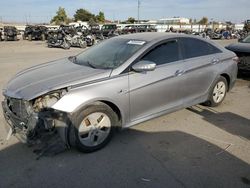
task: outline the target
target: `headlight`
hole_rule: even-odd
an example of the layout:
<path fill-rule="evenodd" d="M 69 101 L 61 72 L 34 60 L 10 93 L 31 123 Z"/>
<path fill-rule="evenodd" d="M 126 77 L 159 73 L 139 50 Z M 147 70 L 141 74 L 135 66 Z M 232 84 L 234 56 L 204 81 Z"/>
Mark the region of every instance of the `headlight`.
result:
<path fill-rule="evenodd" d="M 60 91 L 56 91 L 52 93 L 47 94 L 37 98 L 38 99 L 35 99 L 33 106 L 35 112 L 38 112 L 42 110 L 43 109 L 52 107 L 66 92 L 66 90 L 58 90 Z"/>

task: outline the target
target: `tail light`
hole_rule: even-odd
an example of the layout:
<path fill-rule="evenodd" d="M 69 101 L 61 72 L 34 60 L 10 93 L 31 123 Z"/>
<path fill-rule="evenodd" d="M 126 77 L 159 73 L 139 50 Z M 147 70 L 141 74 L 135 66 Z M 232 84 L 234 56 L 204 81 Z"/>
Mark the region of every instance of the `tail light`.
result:
<path fill-rule="evenodd" d="M 239 58 L 236 56 L 231 59 L 236 63 L 239 63 Z"/>

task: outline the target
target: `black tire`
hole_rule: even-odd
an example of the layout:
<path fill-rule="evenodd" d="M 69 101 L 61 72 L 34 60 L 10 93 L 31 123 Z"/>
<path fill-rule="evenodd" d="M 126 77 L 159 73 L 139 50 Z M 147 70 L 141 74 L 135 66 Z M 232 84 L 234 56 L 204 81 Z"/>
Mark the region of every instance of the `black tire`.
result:
<path fill-rule="evenodd" d="M 32 41 L 32 35 L 30 33 L 28 36 L 28 40 L 31 41 Z"/>
<path fill-rule="evenodd" d="M 228 85 L 227 81 L 224 77 L 220 76 L 219 79 L 218 79 L 210 90 L 209 97 L 208 101 L 207 101 L 204 103 L 206 106 L 213 107 L 219 106 L 223 101 L 225 99 L 227 91 L 228 91 Z M 214 93 L 215 88 L 217 88 L 219 83 L 223 84 L 225 88 L 224 94 L 223 97 L 222 97 L 217 101 L 215 100 L 216 96 L 215 91 Z M 224 92 L 220 92 L 222 96 L 222 94 Z"/>
<path fill-rule="evenodd" d="M 74 145 L 80 152 L 88 153 L 96 151 L 102 148 L 108 144 L 111 139 L 116 126 L 118 126 L 118 119 L 117 115 L 112 109 L 112 108 L 105 104 L 101 102 L 97 102 L 81 110 L 80 110 L 75 114 L 74 115 L 72 119 L 72 127 L 71 131 L 74 133 L 69 134 L 71 138 L 68 139 L 74 142 L 74 143 L 70 145 Z M 106 119 L 108 117 L 110 121 L 111 125 L 111 127 L 107 130 L 109 131 L 106 136 L 104 140 L 96 145 L 92 146 L 89 146 L 81 142 L 80 138 L 81 136 L 79 132 L 79 128 L 80 126 L 84 119 L 90 117 L 88 116 L 95 113 L 102 113 L 106 115 Z M 89 135 L 86 137 L 91 137 L 91 134 L 93 137 L 93 131 L 89 131 L 90 132 L 83 134 L 85 135 Z"/>
<path fill-rule="evenodd" d="M 4 41 L 8 41 L 8 37 L 6 36 L 4 36 Z"/>
<path fill-rule="evenodd" d="M 14 36 L 14 41 L 17 41 L 17 36 Z"/>
<path fill-rule="evenodd" d="M 66 41 L 64 41 L 62 45 L 62 48 L 66 50 L 70 49 L 70 43 Z"/>

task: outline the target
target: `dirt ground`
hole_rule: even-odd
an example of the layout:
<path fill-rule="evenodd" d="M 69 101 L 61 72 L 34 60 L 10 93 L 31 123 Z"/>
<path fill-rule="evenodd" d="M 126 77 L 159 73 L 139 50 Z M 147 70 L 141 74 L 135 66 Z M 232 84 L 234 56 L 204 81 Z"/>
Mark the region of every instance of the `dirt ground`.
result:
<path fill-rule="evenodd" d="M 9 141 L 5 140 L 7 134 L 4 128 L 4 121 L 1 109 L 0 112 L 0 187 L 117 187 L 188 187 L 192 188 L 197 187 L 250 187 L 250 76 L 244 75 L 237 82 L 232 91 L 228 93 L 224 103 L 216 108 L 209 108 L 199 105 L 182 110 L 145 122 L 116 134 L 108 146 L 97 152 L 89 154 L 84 154 L 72 149 L 55 156 L 43 157 L 38 161 L 32 149 L 22 144 L 13 136 Z M 21 41 L 15 42 L 0 42 L 0 89 L 2 90 L 4 84 L 19 71 L 30 66 L 79 53 L 83 49 L 73 48 L 69 50 L 47 48 L 46 43 L 37 41 Z M 236 41 L 215 41 L 225 45 Z M 0 101 L 4 97 L 0 95 Z"/>

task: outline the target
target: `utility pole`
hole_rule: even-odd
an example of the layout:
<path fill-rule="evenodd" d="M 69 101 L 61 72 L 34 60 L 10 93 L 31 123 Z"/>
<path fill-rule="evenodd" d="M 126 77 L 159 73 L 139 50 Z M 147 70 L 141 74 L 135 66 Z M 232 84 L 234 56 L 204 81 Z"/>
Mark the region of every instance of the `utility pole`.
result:
<path fill-rule="evenodd" d="M 137 19 L 137 23 L 141 22 L 139 21 L 140 19 L 140 0 L 138 0 L 138 10 L 137 14 L 138 12 Z"/>

